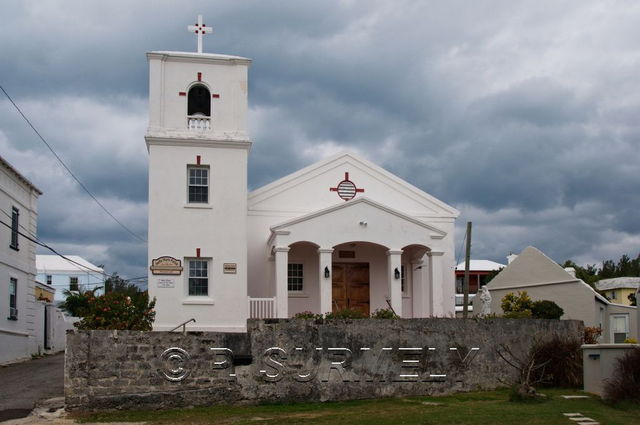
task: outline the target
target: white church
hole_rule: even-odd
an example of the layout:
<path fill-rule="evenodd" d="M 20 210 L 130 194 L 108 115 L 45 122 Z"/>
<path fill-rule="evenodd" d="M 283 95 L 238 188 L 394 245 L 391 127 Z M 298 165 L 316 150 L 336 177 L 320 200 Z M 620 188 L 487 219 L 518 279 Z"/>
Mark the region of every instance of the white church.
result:
<path fill-rule="evenodd" d="M 198 36 L 198 53 L 160 51 L 147 53 L 150 68 L 149 125 L 145 138 L 149 156 L 149 294 L 157 299 L 154 330 L 170 330 L 190 320 L 187 329 L 229 332 L 245 332 L 247 318 L 288 318 L 300 312 L 325 313 L 350 307 L 371 315 L 375 310 L 392 308 L 399 317 L 454 316 L 454 223 L 459 211 L 380 167 L 352 153 L 343 153 L 323 160 L 248 193 L 247 164 L 252 142 L 247 132 L 248 70 L 251 60 L 243 57 L 202 53 L 202 36 L 212 29 L 199 22 L 188 28 Z"/>

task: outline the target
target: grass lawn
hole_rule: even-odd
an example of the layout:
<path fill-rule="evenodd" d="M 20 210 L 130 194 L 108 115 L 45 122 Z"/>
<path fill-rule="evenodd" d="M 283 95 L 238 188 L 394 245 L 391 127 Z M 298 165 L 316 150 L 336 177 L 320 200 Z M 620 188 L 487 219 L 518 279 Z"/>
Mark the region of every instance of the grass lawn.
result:
<path fill-rule="evenodd" d="M 570 425 L 575 423 L 562 413 L 580 413 L 604 425 L 624 425 L 640 423 L 640 405 L 608 406 L 595 397 L 587 399 L 563 399 L 559 395 L 582 395 L 583 393 L 573 390 L 550 389 L 542 392 L 551 398 L 547 401 L 535 403 L 508 402 L 509 390 L 485 392 L 465 393 L 441 397 L 418 397 L 337 402 L 242 406 L 221 406 L 161 411 L 132 411 L 73 416 L 81 422 L 129 422 L 144 421 L 151 424 L 291 424 L 305 423 L 316 424 L 347 424 L 351 425 L 398 424 L 465 424 Z"/>

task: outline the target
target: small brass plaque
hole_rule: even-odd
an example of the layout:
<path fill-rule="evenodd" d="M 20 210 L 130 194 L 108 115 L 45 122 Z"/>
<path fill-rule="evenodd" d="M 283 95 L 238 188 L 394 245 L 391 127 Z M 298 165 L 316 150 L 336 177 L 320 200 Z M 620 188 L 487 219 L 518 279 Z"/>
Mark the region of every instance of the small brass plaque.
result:
<path fill-rule="evenodd" d="M 224 263 L 223 266 L 223 272 L 226 274 L 236 274 L 237 272 L 237 263 Z"/>

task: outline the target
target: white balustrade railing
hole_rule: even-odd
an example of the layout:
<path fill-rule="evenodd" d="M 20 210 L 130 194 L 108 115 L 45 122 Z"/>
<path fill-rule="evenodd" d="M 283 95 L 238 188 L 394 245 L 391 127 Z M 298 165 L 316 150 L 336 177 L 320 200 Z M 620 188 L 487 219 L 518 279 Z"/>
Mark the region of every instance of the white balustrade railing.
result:
<path fill-rule="evenodd" d="M 189 130 L 196 130 L 207 131 L 211 129 L 211 121 L 210 117 L 202 116 L 187 116 L 187 126 Z"/>
<path fill-rule="evenodd" d="M 455 309 L 460 312 L 463 311 L 463 305 L 464 295 L 462 294 L 455 294 Z M 468 311 L 472 311 L 473 309 L 471 305 L 472 302 L 476 295 L 477 294 L 469 294 L 469 306 Z"/>
<path fill-rule="evenodd" d="M 256 298 L 248 297 L 249 318 L 254 319 L 261 319 L 276 318 L 276 298 Z"/>

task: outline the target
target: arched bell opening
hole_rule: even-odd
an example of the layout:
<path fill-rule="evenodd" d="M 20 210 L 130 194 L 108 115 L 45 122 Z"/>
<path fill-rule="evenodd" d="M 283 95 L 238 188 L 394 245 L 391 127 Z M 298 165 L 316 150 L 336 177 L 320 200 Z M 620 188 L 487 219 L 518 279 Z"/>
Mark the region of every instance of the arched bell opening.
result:
<path fill-rule="evenodd" d="M 188 96 L 188 116 L 202 116 L 211 117 L 211 95 L 208 88 L 201 84 L 196 84 L 189 89 Z"/>

